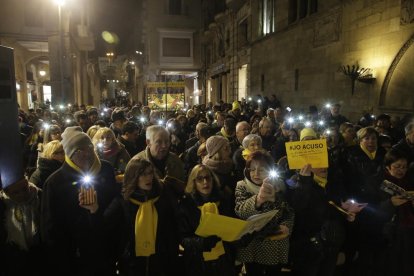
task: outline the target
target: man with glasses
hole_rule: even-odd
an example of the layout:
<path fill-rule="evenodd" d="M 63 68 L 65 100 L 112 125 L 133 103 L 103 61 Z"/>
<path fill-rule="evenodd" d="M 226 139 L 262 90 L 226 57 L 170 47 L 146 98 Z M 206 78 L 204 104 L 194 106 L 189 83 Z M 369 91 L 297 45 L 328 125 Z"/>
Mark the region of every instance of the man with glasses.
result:
<path fill-rule="evenodd" d="M 110 275 L 114 272 L 115 260 L 114 250 L 116 242 L 115 235 L 109 233 L 106 228 L 98 223 L 108 205 L 120 193 L 120 186 L 116 184 L 113 169 L 108 162 L 99 160 L 96 154 L 92 143 L 88 135 L 84 133 L 80 127 L 67 127 L 62 136 L 62 143 L 65 154 L 65 161 L 60 169 L 50 176 L 45 182 L 41 210 L 41 231 L 42 237 L 47 246 L 48 259 L 50 263 L 46 266 L 56 275 Z"/>

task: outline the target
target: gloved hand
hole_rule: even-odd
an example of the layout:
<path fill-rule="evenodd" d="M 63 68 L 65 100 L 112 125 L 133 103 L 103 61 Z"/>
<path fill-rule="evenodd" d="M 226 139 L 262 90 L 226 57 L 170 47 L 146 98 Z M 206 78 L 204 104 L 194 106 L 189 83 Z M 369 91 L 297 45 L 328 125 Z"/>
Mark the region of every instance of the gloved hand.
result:
<path fill-rule="evenodd" d="M 216 245 L 222 239 L 215 235 L 207 237 L 206 236 L 203 240 L 203 251 L 211 251 Z"/>

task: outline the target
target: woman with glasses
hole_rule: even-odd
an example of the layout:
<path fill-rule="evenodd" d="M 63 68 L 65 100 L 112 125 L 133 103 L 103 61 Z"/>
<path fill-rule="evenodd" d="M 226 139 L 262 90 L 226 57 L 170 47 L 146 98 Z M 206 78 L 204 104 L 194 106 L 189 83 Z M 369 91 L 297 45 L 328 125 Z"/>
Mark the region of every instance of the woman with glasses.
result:
<path fill-rule="evenodd" d="M 236 199 L 236 215 L 242 219 L 246 219 L 254 215 L 264 213 L 273 210 L 278 210 L 278 212 L 266 226 L 252 235 L 244 247 L 239 248 L 237 259 L 244 263 L 247 275 L 280 275 L 282 265 L 287 263 L 288 259 L 289 243 L 289 235 L 292 229 L 294 216 L 293 211 L 288 205 L 283 195 L 284 187 L 284 183 L 271 173 L 274 168 L 274 161 L 270 155 L 263 151 L 255 151 L 249 157 L 246 163 L 245 176 L 244 180 L 238 182 L 235 193 Z"/>
<path fill-rule="evenodd" d="M 57 140 L 53 140 L 45 145 L 43 152 L 42 157 L 40 157 L 38 161 L 38 165 L 36 169 L 30 178 L 30 182 L 36 185 L 37 187 L 42 188 L 44 183 L 49 176 L 54 172 L 61 167 L 63 163 L 65 158 L 65 154 L 61 142 Z"/>
<path fill-rule="evenodd" d="M 224 193 L 220 189 L 218 179 L 213 175 L 209 168 L 204 165 L 197 165 L 192 170 L 189 176 L 185 191 L 186 193 L 180 202 L 178 216 L 178 226 L 181 244 L 184 248 L 184 258 L 186 275 L 197 275 L 201 276 L 214 275 L 224 275 L 228 276 L 235 275 L 233 253 L 234 251 L 229 243 L 223 242 L 218 236 L 201 237 L 195 234 L 196 229 L 206 212 L 212 212 L 222 215 L 234 217 L 234 212 L 230 200 L 230 196 Z"/>
<path fill-rule="evenodd" d="M 410 198 L 396 193 L 390 199 L 392 204 L 395 208 L 395 213 L 394 222 L 395 228 L 393 232 L 391 233 L 393 242 L 390 250 L 389 261 L 389 275 L 401 275 L 403 276 L 414 275 L 414 266 L 411 258 L 414 254 L 414 196 Z M 392 148 L 385 156 L 385 179 L 407 191 L 414 191 L 414 184 L 407 175 L 408 165 L 406 155 L 402 152 Z"/>

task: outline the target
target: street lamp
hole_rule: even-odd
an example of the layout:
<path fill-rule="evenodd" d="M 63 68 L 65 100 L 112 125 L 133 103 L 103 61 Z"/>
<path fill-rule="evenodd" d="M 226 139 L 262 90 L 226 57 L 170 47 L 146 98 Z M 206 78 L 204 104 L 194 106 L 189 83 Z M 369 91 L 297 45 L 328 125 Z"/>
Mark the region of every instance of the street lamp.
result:
<path fill-rule="evenodd" d="M 62 20 L 61 9 L 64 4 L 65 4 L 65 0 L 54 0 L 54 2 L 58 7 L 58 18 L 59 22 L 58 26 L 59 30 L 59 60 L 60 80 L 61 101 L 61 102 L 65 102 L 66 95 L 65 94 L 63 82 L 64 79 L 63 74 L 63 45 L 63 41 Z"/>

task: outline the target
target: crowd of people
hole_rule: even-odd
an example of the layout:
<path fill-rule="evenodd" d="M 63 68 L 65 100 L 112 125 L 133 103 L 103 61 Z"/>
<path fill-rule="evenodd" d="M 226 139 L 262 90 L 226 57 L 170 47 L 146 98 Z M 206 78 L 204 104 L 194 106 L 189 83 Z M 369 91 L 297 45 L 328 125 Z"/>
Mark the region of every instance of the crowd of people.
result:
<path fill-rule="evenodd" d="M 300 276 L 361 275 L 367 276 L 392 275 L 410 276 L 414 275 L 414 202 L 414 125 L 412 117 L 394 118 L 387 114 L 378 115 L 364 114 L 358 122 L 351 122 L 341 114 L 339 103 L 322 107 L 321 112 L 313 105 L 305 112 L 283 107 L 273 94 L 269 99 L 258 96 L 231 103 L 202 104 L 167 112 L 152 109 L 141 104 L 117 106 L 109 103 L 97 107 L 68 105 L 19 112 L 19 123 L 24 153 L 22 157 L 26 170 L 20 180 L 0 189 L 0 275 L 176 275 L 282 275 L 286 273 Z M 234 241 L 223 240 L 219 235 L 201 236 L 195 234 L 201 222 L 211 213 L 244 220 L 275 210 L 275 214 L 265 226 Z M 327 139 L 329 167 L 317 168 L 308 163 L 298 170 L 290 169 L 285 146 L 286 142 Z"/>

